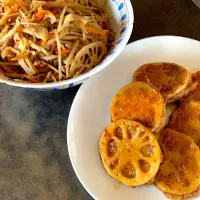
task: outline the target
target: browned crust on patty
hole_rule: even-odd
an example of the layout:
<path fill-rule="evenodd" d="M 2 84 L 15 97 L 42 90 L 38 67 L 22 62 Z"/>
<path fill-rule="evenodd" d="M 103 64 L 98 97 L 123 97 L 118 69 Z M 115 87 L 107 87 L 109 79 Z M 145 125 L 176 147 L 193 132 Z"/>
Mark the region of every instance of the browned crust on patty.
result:
<path fill-rule="evenodd" d="M 193 85 L 193 86 L 189 92 L 188 90 L 187 94 L 184 94 L 184 95 L 180 101 L 182 102 L 192 100 L 200 101 L 200 71 L 196 72 L 197 73 L 192 74 L 191 79 L 191 85 Z"/>
<path fill-rule="evenodd" d="M 140 81 L 145 82 L 155 89 L 161 93 L 165 101 L 165 102 L 170 103 L 175 101 L 183 96 L 186 88 L 190 81 L 190 73 L 183 67 L 177 64 L 173 63 L 159 62 L 155 62 L 157 63 L 148 63 L 143 65 L 139 68 L 135 72 L 133 76 L 133 81 Z"/>
<path fill-rule="evenodd" d="M 156 187 L 160 190 L 161 190 L 166 197 L 172 200 L 182 200 L 188 197 L 190 197 L 195 196 L 198 192 L 199 188 L 196 190 L 188 194 L 183 195 L 179 195 L 171 193 L 167 193 L 162 191 L 162 190 L 159 186 L 155 184 Z"/>
<path fill-rule="evenodd" d="M 176 95 L 169 99 L 168 98 L 168 103 L 171 103 L 179 100 L 185 96 L 187 96 L 191 91 L 195 90 L 195 87 L 196 89 L 198 83 L 197 81 L 193 81 L 191 77 L 190 80 L 190 81 L 186 88 Z"/>

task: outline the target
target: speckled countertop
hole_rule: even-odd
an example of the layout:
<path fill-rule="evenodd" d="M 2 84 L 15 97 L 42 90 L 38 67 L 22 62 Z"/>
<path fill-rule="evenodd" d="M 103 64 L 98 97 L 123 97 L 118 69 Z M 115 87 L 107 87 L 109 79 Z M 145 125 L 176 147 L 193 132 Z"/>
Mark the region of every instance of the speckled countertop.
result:
<path fill-rule="evenodd" d="M 0 84 L 0 200 L 88 200 L 92 199 L 79 182 L 72 168 L 67 151 L 66 132 L 68 116 L 71 105 L 75 95 L 79 87 L 75 87 L 67 90 L 50 92 L 45 92 L 16 88 Z M 132 0 L 135 15 L 134 32 L 129 42 L 143 38 L 156 35 L 178 35 L 200 40 L 200 9 L 195 6 L 191 0 L 147 0 Z"/>

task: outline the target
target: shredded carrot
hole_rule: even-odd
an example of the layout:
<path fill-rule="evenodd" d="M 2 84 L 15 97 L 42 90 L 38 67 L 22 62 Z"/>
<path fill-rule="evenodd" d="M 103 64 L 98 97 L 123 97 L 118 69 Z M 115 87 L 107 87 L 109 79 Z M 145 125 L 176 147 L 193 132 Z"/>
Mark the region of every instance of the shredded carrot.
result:
<path fill-rule="evenodd" d="M 73 50 L 69 49 L 63 49 L 59 52 L 63 55 L 63 54 L 67 54 L 71 52 Z M 78 50 L 76 50 L 75 53 L 78 53 Z M 58 51 L 55 52 L 58 54 Z"/>
<path fill-rule="evenodd" d="M 18 3 L 20 7 L 21 6 L 24 11 L 27 12 L 28 12 L 28 11 L 23 1 L 21 0 L 17 0 Z"/>
<path fill-rule="evenodd" d="M 3 3 L 3 7 L 7 10 L 9 10 L 12 5 L 13 4 L 9 1 L 7 1 L 3 0 L 2 3 Z"/>
<path fill-rule="evenodd" d="M 43 68 L 46 67 L 46 64 L 42 63 L 41 63 L 35 67 L 39 68 Z"/>
<path fill-rule="evenodd" d="M 49 11 L 42 10 L 40 11 L 38 11 L 35 15 L 35 20 L 38 21 L 42 20 L 44 17 L 48 12 Z"/>
<path fill-rule="evenodd" d="M 42 20 L 45 16 L 47 14 L 52 14 L 53 15 L 53 13 L 52 13 L 48 10 L 39 10 L 35 15 L 35 20 L 38 21 Z"/>
<path fill-rule="evenodd" d="M 18 56 L 11 58 L 11 61 L 17 61 L 22 58 L 24 58 L 28 56 L 30 52 L 28 52 L 30 51 L 26 52 Z"/>
<path fill-rule="evenodd" d="M 89 26 L 85 26 L 85 29 L 89 32 L 95 33 L 96 34 L 105 35 L 108 34 L 104 31 L 100 29 Z"/>
<path fill-rule="evenodd" d="M 40 81 L 33 77 L 29 76 L 25 74 L 23 76 L 32 82 L 36 83 L 40 82 Z"/>
<path fill-rule="evenodd" d="M 51 54 L 54 50 L 55 48 L 55 43 L 51 44 Z"/>
<path fill-rule="evenodd" d="M 69 49 L 63 49 L 62 51 L 61 49 L 61 54 L 67 54 L 71 52 L 73 50 Z"/>
<path fill-rule="evenodd" d="M 2 2 L 4 7 L 7 6 L 9 6 L 9 3 L 7 1 L 3 0 Z"/>
<path fill-rule="evenodd" d="M 73 50 L 69 49 L 65 49 L 61 50 L 61 52 L 62 56 L 64 54 L 68 54 Z M 75 51 L 75 53 L 78 53 L 78 51 Z M 58 50 L 56 53 L 58 54 Z"/>
<path fill-rule="evenodd" d="M 10 9 L 10 13 L 11 11 L 10 15 L 11 14 L 15 12 L 19 7 L 20 6 L 16 3 L 12 6 L 14 7 Z"/>
<path fill-rule="evenodd" d="M 13 47 L 17 48 L 19 44 L 19 41 L 16 41 L 15 44 L 15 46 Z"/>
<path fill-rule="evenodd" d="M 13 8 L 12 8 L 6 13 L 5 14 L 0 20 L 0 26 L 6 23 L 9 18 L 10 18 L 10 14 L 14 13 L 17 9 L 18 8 L 18 4 L 14 4 Z"/>
<path fill-rule="evenodd" d="M 55 34 L 53 33 L 51 33 L 48 35 L 48 39 L 51 39 L 55 37 Z"/>
<path fill-rule="evenodd" d="M 47 42 L 47 40 L 42 40 L 42 42 L 40 44 L 43 48 Z"/>
<path fill-rule="evenodd" d="M 23 30 L 23 29 L 22 25 L 17 26 L 17 29 L 16 30 L 21 33 Z"/>

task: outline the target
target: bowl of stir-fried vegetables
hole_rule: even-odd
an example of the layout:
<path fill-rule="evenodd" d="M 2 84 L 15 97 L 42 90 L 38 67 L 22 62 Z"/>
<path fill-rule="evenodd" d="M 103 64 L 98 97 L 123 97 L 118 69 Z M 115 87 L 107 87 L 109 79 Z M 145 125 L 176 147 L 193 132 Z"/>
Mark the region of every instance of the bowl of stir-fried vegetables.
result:
<path fill-rule="evenodd" d="M 110 64 L 121 52 L 127 43 L 132 31 L 133 25 L 133 12 L 130 0 L 104 0 L 100 1 L 94 0 L 46 0 L 42 1 L 36 0 L 0 0 L 0 25 L 1 29 L 0 38 L 0 82 L 15 86 L 39 89 L 61 89 L 74 86 L 81 83 L 88 78 Z"/>

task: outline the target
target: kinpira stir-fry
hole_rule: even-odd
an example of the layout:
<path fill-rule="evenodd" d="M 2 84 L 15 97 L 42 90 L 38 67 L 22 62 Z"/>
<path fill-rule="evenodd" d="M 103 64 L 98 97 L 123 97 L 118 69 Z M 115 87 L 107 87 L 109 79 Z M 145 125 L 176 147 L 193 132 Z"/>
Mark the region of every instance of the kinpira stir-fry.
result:
<path fill-rule="evenodd" d="M 108 50 L 112 46 L 114 38 L 114 32 L 109 28 L 108 21 L 108 13 L 98 5 L 97 0 L 51 0 L 47 1 L 27 0 L 0 0 L 0 27 L 1 31 L 0 36 L 0 51 L 1 55 L 0 68 L 0 73 L 16 80 L 21 80 L 31 82 L 54 82 L 68 79 L 79 75 L 89 70 L 99 64 L 106 55 Z"/>

